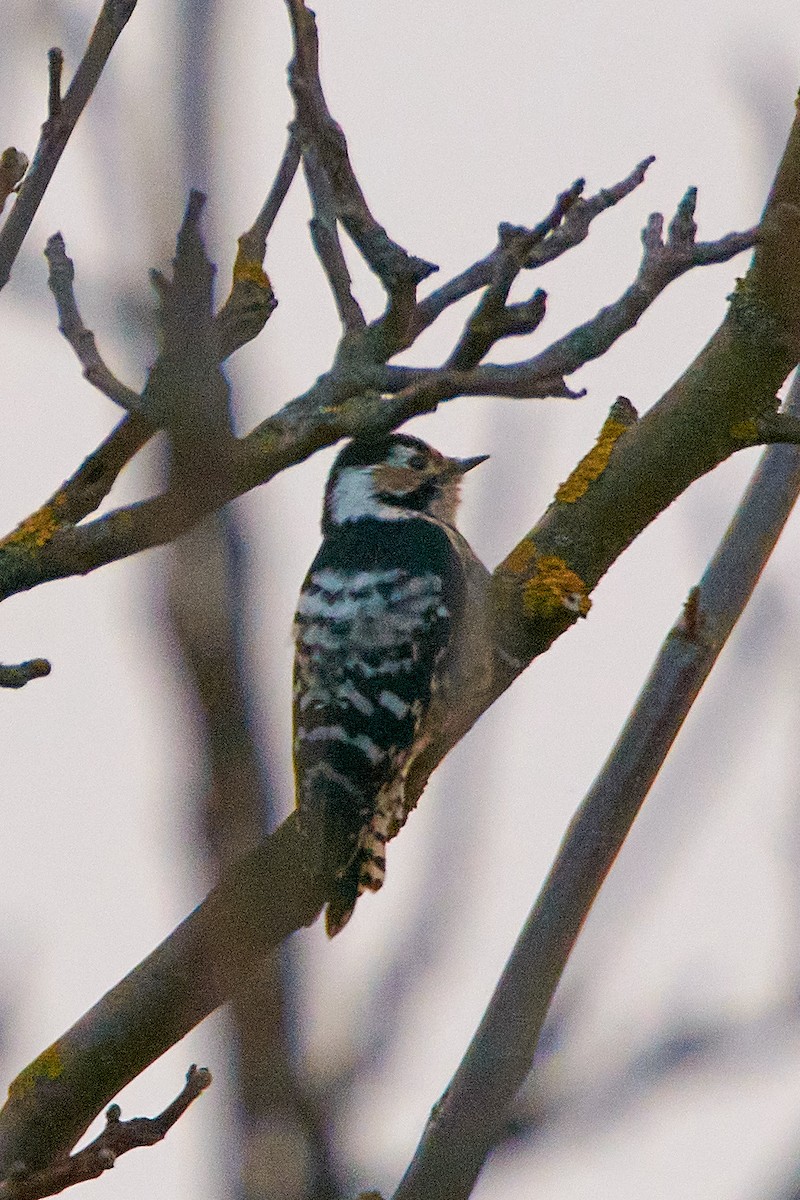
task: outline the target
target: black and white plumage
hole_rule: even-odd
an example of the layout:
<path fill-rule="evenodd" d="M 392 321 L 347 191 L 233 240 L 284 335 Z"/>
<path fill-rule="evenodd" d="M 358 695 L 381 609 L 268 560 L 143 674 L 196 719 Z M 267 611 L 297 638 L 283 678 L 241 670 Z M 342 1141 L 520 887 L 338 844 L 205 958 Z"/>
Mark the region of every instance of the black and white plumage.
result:
<path fill-rule="evenodd" d="M 449 459 L 417 438 L 396 434 L 348 444 L 336 459 L 327 482 L 322 524 L 323 542 L 302 587 L 295 619 L 294 750 L 297 802 L 301 824 L 315 839 L 316 862 L 337 881 L 326 912 L 326 928 L 331 937 L 345 925 L 361 892 L 381 888 L 385 872 L 385 844 L 402 826 L 412 805 L 405 798 L 405 779 L 416 756 L 429 744 L 432 730 L 442 727 L 458 696 L 489 670 L 488 641 L 484 633 L 486 572 L 454 525 L 462 476 L 485 458 Z"/>

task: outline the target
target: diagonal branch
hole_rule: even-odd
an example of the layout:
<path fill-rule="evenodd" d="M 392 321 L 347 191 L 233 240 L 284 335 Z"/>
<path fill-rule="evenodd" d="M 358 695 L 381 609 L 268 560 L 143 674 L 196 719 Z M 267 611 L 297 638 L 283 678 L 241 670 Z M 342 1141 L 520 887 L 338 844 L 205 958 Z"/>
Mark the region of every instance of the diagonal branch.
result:
<path fill-rule="evenodd" d="M 49 75 L 49 115 L 44 124 L 32 163 L 20 186 L 14 205 L 0 231 L 0 290 L 7 283 L 15 260 L 52 176 L 75 126 L 91 96 L 115 44 L 133 13 L 138 0 L 105 0 L 82 59 L 63 99 L 55 93 L 60 93 L 60 65 L 51 51 Z"/>
<path fill-rule="evenodd" d="M 581 927 L 691 707 L 751 595 L 800 493 L 800 450 L 783 445 L 766 450 L 738 510 L 698 586 L 691 591 L 682 614 L 666 640 L 631 713 L 603 769 L 574 816 L 549 875 L 519 937 L 480 1024 L 450 1084 L 432 1113 L 410 1166 L 393 1200 L 428 1200 L 432 1197 L 466 1200 L 505 1121 L 514 1096 L 530 1071 L 545 1016 Z M 800 413 L 800 374 L 796 374 L 785 409 L 790 416 Z"/>
<path fill-rule="evenodd" d="M 325 900 L 325 884 L 309 875 L 305 861 L 306 844 L 291 816 L 253 852 L 241 859 L 200 906 L 159 947 L 12 1082 L 7 1102 L 0 1113 L 0 1178 L 21 1160 L 31 1170 L 41 1169 L 71 1150 L 95 1117 L 126 1084 L 195 1025 L 249 982 L 257 960 L 296 929 L 315 921 Z M 217 946 L 213 969 L 207 966 L 206 946 Z"/>

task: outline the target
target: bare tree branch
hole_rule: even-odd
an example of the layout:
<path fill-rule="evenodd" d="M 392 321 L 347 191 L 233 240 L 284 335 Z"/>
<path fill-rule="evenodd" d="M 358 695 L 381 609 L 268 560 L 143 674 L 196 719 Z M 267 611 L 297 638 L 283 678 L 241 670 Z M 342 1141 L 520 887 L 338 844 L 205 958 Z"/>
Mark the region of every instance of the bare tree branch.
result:
<path fill-rule="evenodd" d="M 239 237 L 231 292 L 216 317 L 219 358 L 223 361 L 258 334 L 271 315 L 277 303 L 268 277 L 263 268 L 268 236 L 293 180 L 300 161 L 300 148 L 294 133 L 290 132 L 286 148 L 269 193 L 253 225 Z"/>
<path fill-rule="evenodd" d="M 52 122 L 60 119 L 62 111 L 62 100 L 61 85 L 64 62 L 63 51 L 56 46 L 48 52 L 48 76 L 49 80 L 48 99 L 48 120 Z"/>
<path fill-rule="evenodd" d="M 60 101 L 60 65 L 57 57 L 51 57 L 49 73 L 49 115 L 44 124 L 32 163 L 20 186 L 15 202 L 0 232 L 0 290 L 8 281 L 12 267 L 47 187 L 74 128 L 91 96 L 114 46 L 136 7 L 137 0 L 105 0 L 82 59 L 64 97 Z"/>
<path fill-rule="evenodd" d="M 252 227 L 241 236 L 239 243 L 240 249 L 245 250 L 249 258 L 263 261 L 266 251 L 267 239 L 288 192 L 299 165 L 301 156 L 300 147 L 294 131 L 290 130 L 285 150 L 270 191 Z"/>
<path fill-rule="evenodd" d="M 155 431 L 150 423 L 143 415 L 135 414 L 124 418 L 92 454 L 88 456 L 73 474 L 29 521 L 29 530 L 34 537 L 43 536 L 50 523 L 72 524 L 80 521 L 96 509 L 109 492 L 122 470 L 150 439 Z"/>
<path fill-rule="evenodd" d="M 663 244 L 653 219 L 645 232 L 645 251 L 637 280 L 616 303 L 536 356 L 513 364 L 485 364 L 471 369 L 395 367 L 376 360 L 370 328 L 360 346 L 348 339 L 348 353 L 339 355 L 332 369 L 302 396 L 290 402 L 245 437 L 231 444 L 227 484 L 216 491 L 198 492 L 189 503 L 184 493 L 165 493 L 76 528 L 65 517 L 59 494 L 0 543 L 0 598 L 50 580 L 88 571 L 177 536 L 207 513 L 340 438 L 394 428 L 411 417 L 432 411 L 440 403 L 460 395 L 579 398 L 583 393 L 568 389 L 563 376 L 606 351 L 641 315 L 665 286 L 695 264 L 692 237 L 673 235 Z M 506 307 L 491 327 L 490 340 L 519 332 L 518 325 L 537 325 L 542 298 L 537 294 L 521 306 Z M 724 261 L 753 240 L 752 232 L 703 244 L 702 261 Z M 457 355 L 476 352 L 476 319 L 462 341 Z M 756 429 L 752 438 L 729 437 L 723 457 L 759 439 Z M 151 424 L 163 419 L 148 409 Z M 673 475 L 659 471 L 668 487 Z M 683 467 L 696 468 L 688 458 Z"/>
<path fill-rule="evenodd" d="M 308 875 L 305 844 L 292 815 L 267 839 L 226 874 L 205 901 L 154 952 L 12 1082 L 6 1104 L 0 1112 L 0 1177 L 20 1161 L 36 1171 L 69 1152 L 96 1116 L 121 1088 L 218 1006 L 248 984 L 260 958 L 298 928 L 314 922 L 326 898 L 325 882 Z M 218 947 L 213 968 L 209 967 L 206 946 Z"/>
<path fill-rule="evenodd" d="M 513 372 L 521 379 L 528 375 L 534 378 L 566 376 L 606 352 L 621 335 L 633 328 L 646 310 L 666 287 L 692 267 L 724 262 L 755 244 L 757 228 L 726 235 L 716 241 L 696 244 L 694 240 L 695 226 L 691 219 L 696 201 L 696 189 L 690 188 L 682 199 L 670 226 L 667 241 L 662 240 L 663 216 L 658 213 L 652 214 L 642 234 L 644 250 L 636 280 L 616 302 L 604 308 L 592 319 L 574 330 L 525 363 L 513 364 Z"/>
<path fill-rule="evenodd" d="M 638 164 L 625 179 L 587 199 L 578 194 L 567 208 L 560 224 L 540 238 L 535 237 L 535 229 L 528 231 L 531 236 L 530 252 L 524 265 L 526 269 L 532 269 L 554 259 L 585 240 L 595 217 L 624 198 L 643 182 L 647 169 L 655 159 L 652 155 Z M 433 292 L 418 304 L 415 320 L 415 332 L 419 332 L 431 325 L 446 308 L 491 282 L 497 258 L 502 254 L 502 238 L 493 252 Z M 568 195 L 584 183 L 579 180 L 564 196 Z M 560 196 L 553 211 L 559 208 Z"/>
<path fill-rule="evenodd" d="M 528 301 L 508 306 L 507 301 L 511 287 L 523 267 L 531 240 L 529 231 L 508 225 L 500 225 L 500 252 L 496 257 L 493 276 L 480 301 L 469 319 L 460 339 L 445 365 L 449 369 L 467 371 L 477 366 L 494 343 L 505 337 L 533 332 L 544 318 L 546 293 L 538 288 Z M 560 209 L 553 216 L 554 223 L 561 221 L 562 215 Z M 578 198 L 566 192 L 567 199 Z"/>
<path fill-rule="evenodd" d="M 59 316 L 60 331 L 72 347 L 82 366 L 84 377 L 110 399 L 130 413 L 142 413 L 142 401 L 140 395 L 116 378 L 107 366 L 99 352 L 93 332 L 86 328 L 81 318 L 74 293 L 74 263 L 66 254 L 64 239 L 60 232 L 49 237 L 44 253 L 48 263 L 48 282 L 55 298 Z"/>
<path fill-rule="evenodd" d="M 68 1188 L 95 1178 L 114 1166 L 118 1158 L 132 1149 L 152 1146 L 162 1140 L 177 1121 L 200 1094 L 210 1086 L 212 1079 L 209 1069 L 192 1065 L 187 1073 L 185 1085 L 181 1092 L 161 1114 L 153 1118 L 138 1118 L 122 1121 L 119 1105 L 113 1104 L 106 1113 L 106 1127 L 94 1141 L 74 1155 L 61 1159 L 39 1171 L 28 1173 L 24 1163 L 17 1162 L 0 1186 L 0 1200 L 39 1200 L 60 1193 Z"/>
<path fill-rule="evenodd" d="M 331 116 L 326 103 L 319 76 L 318 45 L 315 17 L 302 0 L 286 0 L 293 31 L 295 52 L 289 70 L 289 81 L 296 107 L 296 131 L 305 155 L 306 147 L 314 147 L 330 184 L 337 219 L 341 221 L 367 263 L 383 284 L 391 299 L 401 292 L 414 291 L 417 284 L 438 268 L 433 264 L 410 255 L 392 239 L 372 215 L 350 164 L 344 133 Z"/>
<path fill-rule="evenodd" d="M 698 586 L 690 594 L 681 617 L 670 632 L 629 717 L 603 769 L 574 816 L 549 875 L 519 937 L 479 1027 L 454 1076 L 432 1113 L 410 1166 L 393 1200 L 466 1200 L 507 1116 L 513 1098 L 531 1069 L 541 1029 L 554 992 L 583 923 L 691 707 L 747 603 L 800 493 L 800 450 L 782 445 L 766 450 L 738 510 Z M 786 408 L 790 415 L 800 411 L 800 375 L 796 374 Z"/>
<path fill-rule="evenodd" d="M 352 282 L 338 235 L 334 197 L 326 172 L 322 167 L 315 147 L 311 146 L 304 151 L 303 162 L 314 214 L 310 223 L 310 229 L 313 245 L 329 283 L 336 305 L 338 314 L 345 333 L 365 328 L 366 322 L 361 307 L 352 294 Z"/>

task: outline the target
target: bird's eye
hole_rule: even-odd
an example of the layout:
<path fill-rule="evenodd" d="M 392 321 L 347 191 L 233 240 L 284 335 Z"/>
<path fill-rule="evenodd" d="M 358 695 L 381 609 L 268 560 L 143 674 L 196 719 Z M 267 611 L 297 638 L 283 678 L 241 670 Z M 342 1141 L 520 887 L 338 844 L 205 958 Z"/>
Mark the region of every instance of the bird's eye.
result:
<path fill-rule="evenodd" d="M 426 464 L 426 457 L 420 453 L 417 453 L 410 456 L 408 460 L 408 466 L 416 470 L 420 470 L 424 468 Z"/>

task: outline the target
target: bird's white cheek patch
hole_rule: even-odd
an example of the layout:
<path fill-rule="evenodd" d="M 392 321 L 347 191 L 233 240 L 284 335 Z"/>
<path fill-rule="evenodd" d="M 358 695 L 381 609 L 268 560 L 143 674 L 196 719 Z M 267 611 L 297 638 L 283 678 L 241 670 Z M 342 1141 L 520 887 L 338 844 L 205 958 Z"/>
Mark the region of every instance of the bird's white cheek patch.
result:
<path fill-rule="evenodd" d="M 340 524 L 366 517 L 374 517 L 386 520 L 396 520 L 405 518 L 408 514 L 403 510 L 383 503 L 375 494 L 372 472 L 372 468 L 350 468 L 342 471 L 334 487 L 330 503 L 330 516 L 334 524 Z"/>

